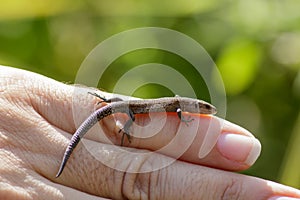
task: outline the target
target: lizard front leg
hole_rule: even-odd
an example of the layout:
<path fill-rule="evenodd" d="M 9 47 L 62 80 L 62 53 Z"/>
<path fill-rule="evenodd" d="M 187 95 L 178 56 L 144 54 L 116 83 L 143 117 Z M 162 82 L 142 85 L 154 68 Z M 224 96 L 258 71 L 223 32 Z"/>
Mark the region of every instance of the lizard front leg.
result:
<path fill-rule="evenodd" d="M 193 117 L 192 119 L 190 115 L 188 118 L 189 119 L 185 119 L 182 115 L 182 110 L 179 108 L 177 108 L 176 112 L 178 117 L 180 117 L 178 118 L 188 126 L 188 123 L 194 120 Z"/>

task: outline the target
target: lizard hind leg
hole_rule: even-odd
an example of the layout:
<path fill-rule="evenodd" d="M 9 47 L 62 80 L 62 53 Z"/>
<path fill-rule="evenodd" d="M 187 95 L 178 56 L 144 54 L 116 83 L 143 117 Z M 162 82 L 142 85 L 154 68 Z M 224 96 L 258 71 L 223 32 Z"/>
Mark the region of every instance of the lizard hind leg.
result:
<path fill-rule="evenodd" d="M 124 142 L 124 136 L 126 135 L 127 138 L 130 144 L 131 140 L 130 131 L 130 128 L 132 125 L 135 119 L 133 112 L 130 109 L 128 113 L 127 113 L 129 117 L 128 121 L 125 124 L 123 128 L 119 130 L 119 134 L 120 132 L 124 132 L 123 133 L 121 140 L 121 146 L 123 146 Z"/>
<path fill-rule="evenodd" d="M 102 100 L 98 102 L 98 104 L 103 102 L 107 102 L 109 100 L 104 97 L 100 95 L 95 92 L 91 93 L 93 92 L 88 92 L 88 94 L 92 95 Z"/>
<path fill-rule="evenodd" d="M 129 119 L 125 124 L 123 128 L 119 130 L 119 134 L 121 131 L 123 134 L 121 140 L 121 146 L 123 146 L 124 142 L 124 138 L 125 134 L 128 140 L 130 144 L 131 143 L 130 128 L 133 123 L 133 120 L 131 119 Z"/>
<path fill-rule="evenodd" d="M 97 103 L 99 104 L 103 102 L 109 103 L 113 102 L 122 101 L 124 100 L 118 97 L 113 97 L 108 99 L 100 95 L 95 92 L 94 93 L 90 92 L 87 93 L 90 94 L 102 100 Z"/>

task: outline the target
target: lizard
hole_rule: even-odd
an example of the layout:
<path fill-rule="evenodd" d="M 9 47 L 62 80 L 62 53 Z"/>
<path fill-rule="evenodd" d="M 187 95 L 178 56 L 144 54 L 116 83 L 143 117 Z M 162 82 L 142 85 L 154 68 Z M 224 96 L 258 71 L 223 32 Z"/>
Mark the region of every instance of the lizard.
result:
<path fill-rule="evenodd" d="M 92 127 L 98 122 L 104 118 L 115 113 L 125 113 L 129 116 L 129 120 L 125 124 L 123 128 L 119 130 L 119 134 L 122 130 L 123 134 L 121 140 L 121 147 L 123 144 L 125 134 L 130 143 L 130 137 L 129 130 L 135 119 L 135 114 L 146 114 L 150 112 L 176 112 L 180 120 L 188 125 L 187 123 L 192 121 L 193 119 L 190 118 L 186 119 L 182 116 L 182 112 L 196 113 L 203 114 L 208 114 L 212 115 L 217 112 L 216 108 L 212 105 L 202 100 L 195 99 L 191 98 L 175 96 L 176 97 L 167 97 L 152 99 L 128 100 L 124 101 L 120 98 L 107 99 L 101 96 L 96 93 L 89 93 L 101 99 L 99 103 L 103 102 L 110 103 L 94 111 L 79 127 L 73 135 L 65 151 L 58 173 L 56 175 L 56 179 L 60 176 L 70 156 L 77 145 L 81 139 L 88 131 Z"/>

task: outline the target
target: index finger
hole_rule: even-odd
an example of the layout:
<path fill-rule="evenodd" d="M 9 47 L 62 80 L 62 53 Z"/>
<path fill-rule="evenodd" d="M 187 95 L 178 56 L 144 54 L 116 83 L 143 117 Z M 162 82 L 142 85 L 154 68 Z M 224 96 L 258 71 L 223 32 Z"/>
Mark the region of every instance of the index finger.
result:
<path fill-rule="evenodd" d="M 246 169 L 254 163 L 260 154 L 261 148 L 260 142 L 248 131 L 238 126 L 227 121 L 211 115 L 207 115 L 186 113 L 185 118 L 191 117 L 193 120 L 183 123 L 176 113 L 168 112 L 163 113 L 161 112 L 155 113 L 150 112 L 146 114 L 135 114 L 135 121 L 130 130 L 131 142 L 127 141 L 126 146 L 150 150 L 167 155 L 174 158 L 194 163 L 233 171 Z M 86 137 L 87 138 L 101 142 L 120 144 L 122 135 L 117 132 L 124 127 L 129 117 L 125 114 L 115 114 L 101 121 L 101 128 L 94 127 Z M 111 98 L 111 94 L 106 94 L 107 98 Z"/>

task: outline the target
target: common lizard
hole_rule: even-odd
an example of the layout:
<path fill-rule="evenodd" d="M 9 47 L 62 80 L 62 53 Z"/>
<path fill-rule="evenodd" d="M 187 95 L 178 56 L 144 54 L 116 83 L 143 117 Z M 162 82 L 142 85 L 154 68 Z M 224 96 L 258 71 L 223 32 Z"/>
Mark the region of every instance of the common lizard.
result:
<path fill-rule="evenodd" d="M 121 147 L 123 144 L 125 134 L 130 142 L 130 136 L 129 131 L 130 127 L 135 119 L 135 114 L 145 114 L 151 112 L 176 112 L 178 116 L 181 121 L 187 123 L 193 121 L 190 118 L 186 119 L 182 116 L 182 112 L 196 113 L 203 114 L 216 114 L 216 108 L 212 105 L 206 102 L 201 100 L 177 96 L 173 97 L 167 97 L 155 99 L 129 100 L 124 101 L 119 98 L 107 99 L 95 93 L 89 93 L 101 99 L 101 102 L 105 102 L 110 103 L 93 112 L 79 127 L 73 135 L 65 152 L 58 172 L 56 178 L 60 176 L 71 154 L 83 136 L 87 133 L 89 129 L 93 126 L 99 121 L 106 117 L 115 113 L 125 113 L 129 116 L 129 120 L 125 124 L 123 128 L 119 132 L 123 132 L 121 143 Z"/>

